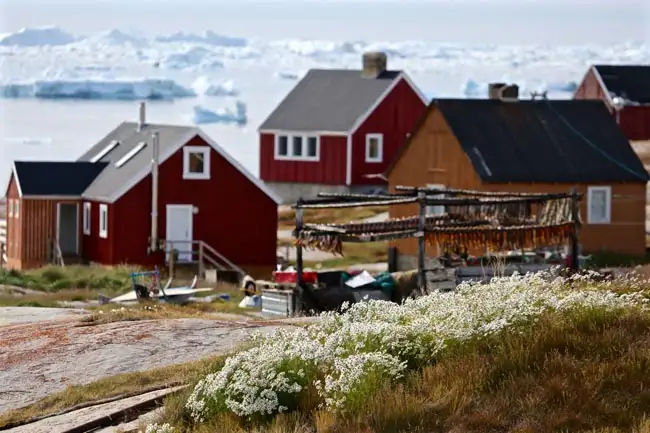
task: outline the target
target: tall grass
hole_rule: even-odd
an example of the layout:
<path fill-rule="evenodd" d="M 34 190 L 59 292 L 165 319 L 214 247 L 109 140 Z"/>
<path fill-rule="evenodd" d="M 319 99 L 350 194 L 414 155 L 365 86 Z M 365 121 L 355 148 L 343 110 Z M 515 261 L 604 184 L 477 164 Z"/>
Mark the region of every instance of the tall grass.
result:
<path fill-rule="evenodd" d="M 456 293 L 431 295 L 398 305 L 378 301 L 356 304 L 344 314 L 325 314 L 318 324 L 294 332 L 282 331 L 257 341 L 257 346 L 231 356 L 220 369 L 200 380 L 192 391 L 169 400 L 162 422 L 177 432 L 235 432 L 242 431 L 287 432 L 481 432 L 596 431 L 646 429 L 650 401 L 650 313 L 647 306 L 648 284 L 637 280 L 595 283 L 579 279 L 568 280 L 540 274 L 532 276 L 498 279 L 489 284 L 462 286 Z"/>

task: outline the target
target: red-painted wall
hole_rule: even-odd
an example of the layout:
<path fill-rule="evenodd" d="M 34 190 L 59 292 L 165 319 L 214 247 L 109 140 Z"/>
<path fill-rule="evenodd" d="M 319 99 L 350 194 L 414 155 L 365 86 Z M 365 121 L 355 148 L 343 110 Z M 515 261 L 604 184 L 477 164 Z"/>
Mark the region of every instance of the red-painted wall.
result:
<path fill-rule="evenodd" d="M 621 111 L 619 127 L 624 133 L 628 140 L 650 140 L 650 106 L 627 106 Z"/>
<path fill-rule="evenodd" d="M 305 161 L 275 160 L 274 155 L 275 138 L 274 134 L 262 133 L 260 137 L 260 178 L 266 182 L 280 182 L 313 183 L 331 185 L 341 185 L 346 183 L 347 137 L 343 136 L 320 136 L 320 156 L 319 161 Z"/>
<path fill-rule="evenodd" d="M 81 202 L 91 203 L 90 220 L 90 234 L 87 235 L 83 234 L 83 203 L 81 206 L 82 248 L 82 253 L 85 259 L 89 261 L 105 264 L 114 264 L 119 263 L 113 260 L 113 251 L 114 249 L 113 236 L 115 228 L 115 219 L 113 214 L 114 208 L 114 204 L 108 204 L 107 224 L 108 230 L 107 237 L 102 239 L 99 235 L 99 210 L 100 202 L 86 200 Z M 126 226 L 126 223 L 121 226 Z"/>
<path fill-rule="evenodd" d="M 276 203 L 213 149 L 210 158 L 210 168 L 211 176 L 209 180 L 183 180 L 183 149 L 179 151 L 159 166 L 160 181 L 159 186 L 158 237 L 164 239 L 166 235 L 166 204 L 187 204 L 196 206 L 200 210 L 193 217 L 193 240 L 203 240 L 231 261 L 245 269 L 249 267 L 274 267 L 276 262 L 278 216 Z M 86 249 L 88 259 L 111 264 L 129 263 L 151 265 L 156 263 L 156 257 L 147 254 L 148 240 L 151 230 L 151 177 L 150 174 L 109 208 L 109 242 L 112 246 L 106 247 L 98 236 L 96 225 L 98 218 L 98 206 L 93 205 L 93 229 L 91 237 L 85 237 L 84 246 L 98 245 L 93 249 Z M 199 137 L 194 137 L 185 146 L 209 146 Z"/>
<path fill-rule="evenodd" d="M 619 127 L 628 140 L 650 140 L 650 106 L 626 106 L 620 113 L 620 119 Z M 603 101 L 614 115 L 612 106 L 610 108 L 607 96 L 599 81 L 591 68 L 585 76 L 582 82 L 574 95 L 574 99 L 599 99 Z"/>
<path fill-rule="evenodd" d="M 393 90 L 357 130 L 353 136 L 352 167 L 352 184 L 356 185 L 386 183 L 378 179 L 369 179 L 363 176 L 367 174 L 383 173 L 399 148 L 405 143 L 408 133 L 411 133 L 416 123 L 426 108 L 425 104 L 416 92 L 403 78 Z M 365 162 L 366 142 L 366 134 L 379 133 L 383 134 L 383 157 L 381 163 L 369 163 Z"/>

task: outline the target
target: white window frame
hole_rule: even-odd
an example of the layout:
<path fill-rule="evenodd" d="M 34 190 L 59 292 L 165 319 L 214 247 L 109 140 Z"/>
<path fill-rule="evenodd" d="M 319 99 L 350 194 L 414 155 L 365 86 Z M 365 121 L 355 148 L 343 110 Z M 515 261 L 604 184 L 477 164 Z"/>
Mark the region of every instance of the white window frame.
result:
<path fill-rule="evenodd" d="M 83 205 L 83 234 L 86 235 L 90 235 L 91 233 L 91 203 L 89 202 L 84 202 Z"/>
<path fill-rule="evenodd" d="M 185 146 L 183 152 L 183 179 L 196 180 L 206 180 L 210 179 L 210 171 L 211 173 L 210 160 L 211 148 L 208 146 Z M 203 154 L 203 166 L 204 170 L 203 173 L 194 173 L 190 171 L 190 155 L 198 153 Z"/>
<path fill-rule="evenodd" d="M 366 135 L 365 158 L 365 162 L 370 163 L 379 163 L 383 162 L 383 134 L 379 133 L 370 133 Z M 378 156 L 374 158 L 370 156 L 370 150 L 372 139 L 376 139 L 378 143 Z"/>
<path fill-rule="evenodd" d="M 426 215 L 437 216 L 445 214 L 445 205 L 427 205 L 426 210 Z M 446 186 L 442 184 L 428 184 L 425 186 L 429 189 L 446 189 Z M 444 194 L 440 194 L 440 198 L 444 198 Z"/>
<path fill-rule="evenodd" d="M 302 133 L 276 133 L 274 139 L 274 158 L 277 160 L 304 161 L 320 161 L 320 136 L 316 134 Z M 316 141 L 316 156 L 307 156 L 309 138 L 314 138 Z M 279 155 L 279 145 L 280 137 L 287 137 L 287 155 Z M 299 137 L 302 141 L 302 153 L 298 155 L 294 153 L 293 143 L 294 139 Z"/>
<path fill-rule="evenodd" d="M 20 208 L 20 199 L 15 199 L 14 202 L 14 216 L 15 218 L 19 218 Z"/>
<path fill-rule="evenodd" d="M 13 199 L 8 199 L 7 202 L 7 214 L 9 218 L 12 218 L 14 215 Z"/>
<path fill-rule="evenodd" d="M 108 232 L 108 206 L 105 204 L 99 204 L 99 219 L 98 217 L 99 236 L 102 238 L 107 238 Z M 102 227 L 102 222 L 104 222 L 104 227 Z"/>
<path fill-rule="evenodd" d="M 612 199 L 611 186 L 589 186 L 587 192 L 587 224 L 611 224 L 611 211 Z M 605 217 L 601 219 L 595 217 L 592 212 L 592 195 L 597 192 L 605 192 Z"/>

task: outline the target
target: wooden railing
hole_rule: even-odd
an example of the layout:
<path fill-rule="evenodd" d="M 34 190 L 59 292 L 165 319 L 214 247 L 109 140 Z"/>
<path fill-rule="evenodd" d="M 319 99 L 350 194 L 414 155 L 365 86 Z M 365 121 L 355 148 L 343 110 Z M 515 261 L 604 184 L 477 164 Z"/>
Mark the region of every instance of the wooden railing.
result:
<path fill-rule="evenodd" d="M 166 240 L 166 261 L 170 268 L 170 274 L 173 274 L 174 264 L 197 264 L 199 278 L 205 278 L 205 270 L 210 267 L 220 271 L 232 270 L 237 272 L 242 276 L 246 275 L 246 272 L 228 259 L 211 246 L 202 241 L 174 241 Z"/>
<path fill-rule="evenodd" d="M 61 251 L 59 242 L 54 238 L 51 242 L 50 253 L 50 262 L 57 266 L 65 267 L 62 251 Z"/>

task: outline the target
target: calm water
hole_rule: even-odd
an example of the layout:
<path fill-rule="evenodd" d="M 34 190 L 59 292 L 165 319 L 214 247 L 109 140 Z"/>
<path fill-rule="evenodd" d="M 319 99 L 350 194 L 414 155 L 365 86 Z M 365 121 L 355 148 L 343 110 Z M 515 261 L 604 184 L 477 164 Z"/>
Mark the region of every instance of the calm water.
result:
<path fill-rule="evenodd" d="M 625 0 L 580 2 L 550 0 L 534 4 L 521 0 L 514 5 L 496 1 L 484 2 L 459 1 L 452 4 L 435 4 L 403 0 L 399 3 L 365 2 L 349 3 L 335 2 L 323 3 L 307 2 L 263 3 L 211 1 L 94 1 L 72 2 L 21 0 L 2 0 L 0 7 L 0 32 L 15 31 L 22 27 L 55 24 L 67 31 L 83 33 L 113 28 L 132 29 L 147 34 L 171 33 L 178 30 L 194 32 L 210 29 L 223 34 L 274 39 L 285 38 L 364 40 L 420 40 L 474 44 L 538 44 L 565 45 L 620 42 L 626 40 L 650 40 L 650 1 Z M 0 103 L 0 187 L 6 180 L 12 159 L 69 159 L 78 155 L 122 120 L 135 119 L 137 102 L 61 102 L 26 100 L 5 100 Z M 234 74 L 230 69 L 229 74 L 245 92 L 251 120 L 249 128 L 213 125 L 203 128 L 253 172 L 257 173 L 257 148 L 255 128 L 294 83 L 268 80 L 268 72 Z M 194 101 L 184 100 L 174 102 L 149 104 L 149 117 L 158 122 L 184 123 Z M 24 144 L 21 138 L 44 139 L 40 144 Z M 419 77 L 419 84 L 428 77 Z"/>

